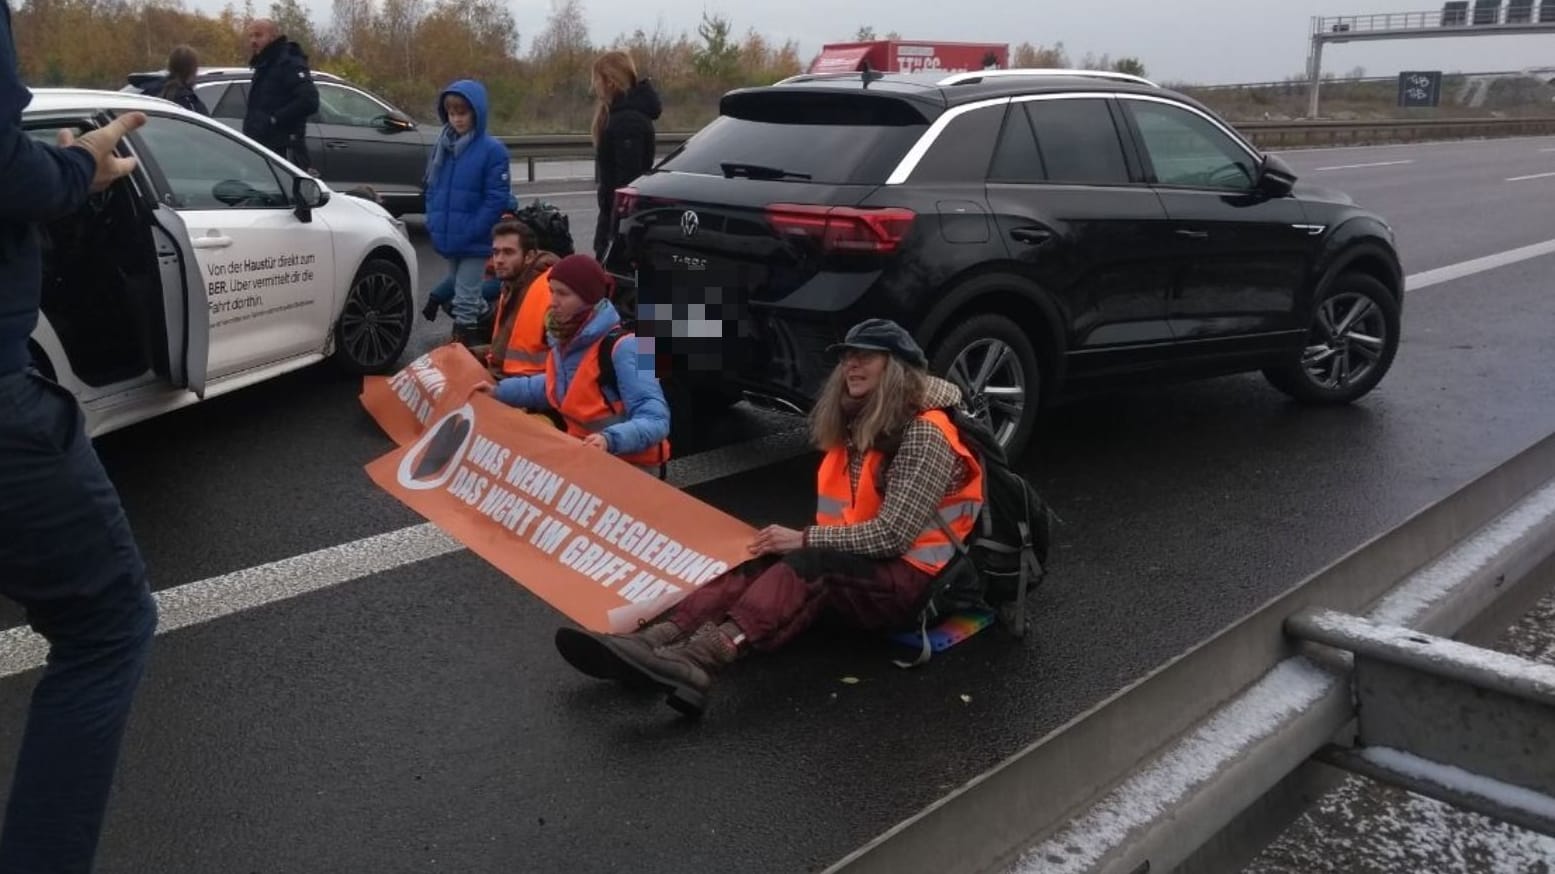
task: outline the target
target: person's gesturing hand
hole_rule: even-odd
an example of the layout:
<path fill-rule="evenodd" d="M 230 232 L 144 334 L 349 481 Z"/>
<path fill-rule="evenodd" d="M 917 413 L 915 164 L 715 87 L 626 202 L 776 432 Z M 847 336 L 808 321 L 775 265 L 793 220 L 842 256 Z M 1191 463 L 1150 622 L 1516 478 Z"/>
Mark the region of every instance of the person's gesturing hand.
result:
<path fill-rule="evenodd" d="M 70 129 L 60 129 L 57 141 L 61 147 L 76 147 L 85 150 L 94 158 L 95 170 L 90 190 L 94 193 L 102 191 L 115 181 L 131 173 L 136 167 L 136 159 L 117 156 L 116 147 L 125 136 L 144 125 L 148 119 L 142 112 L 131 112 L 120 115 L 107 125 L 88 132 L 77 138 Z"/>

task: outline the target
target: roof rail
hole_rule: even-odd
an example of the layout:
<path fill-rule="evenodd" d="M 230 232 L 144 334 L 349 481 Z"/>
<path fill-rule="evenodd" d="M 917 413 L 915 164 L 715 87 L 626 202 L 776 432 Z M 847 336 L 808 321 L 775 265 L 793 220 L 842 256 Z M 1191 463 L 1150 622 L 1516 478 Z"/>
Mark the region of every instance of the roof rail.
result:
<path fill-rule="evenodd" d="M 1142 77 L 1119 72 L 1095 70 L 1052 68 L 1014 68 L 1012 69 L 992 69 L 962 72 L 951 75 L 939 81 L 940 86 L 951 86 L 967 82 L 996 77 L 1080 77 L 1097 78 L 1128 82 L 1154 88 L 1161 88 L 1157 83 Z"/>

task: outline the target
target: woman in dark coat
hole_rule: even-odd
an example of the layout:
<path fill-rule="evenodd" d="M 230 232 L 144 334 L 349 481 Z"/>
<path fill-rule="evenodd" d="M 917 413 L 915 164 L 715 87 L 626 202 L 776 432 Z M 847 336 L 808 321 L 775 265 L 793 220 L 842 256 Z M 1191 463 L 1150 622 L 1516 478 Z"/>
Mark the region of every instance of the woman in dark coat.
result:
<path fill-rule="evenodd" d="M 592 67 L 592 88 L 599 101 L 591 130 L 595 146 L 599 212 L 594 241 L 595 258 L 602 261 L 615 232 L 614 201 L 616 189 L 626 186 L 652 166 L 655 156 L 655 123 L 662 111 L 660 99 L 650 80 L 640 79 L 631 57 L 623 51 L 613 51 L 600 56 Z"/>
<path fill-rule="evenodd" d="M 157 95 L 203 115 L 209 116 L 210 112 L 193 88 L 198 73 L 199 65 L 198 56 L 194 49 L 186 45 L 181 45 L 171 51 L 168 62 L 169 74 Z"/>

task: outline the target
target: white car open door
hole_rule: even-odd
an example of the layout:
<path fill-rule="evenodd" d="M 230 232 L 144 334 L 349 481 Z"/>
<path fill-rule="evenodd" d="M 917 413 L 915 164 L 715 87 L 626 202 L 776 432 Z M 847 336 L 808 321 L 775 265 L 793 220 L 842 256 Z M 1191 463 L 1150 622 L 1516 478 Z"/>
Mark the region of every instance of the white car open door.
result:
<path fill-rule="evenodd" d="M 187 227 L 176 211 L 158 203 L 154 211 L 155 227 L 153 232 L 160 271 L 168 346 L 169 378 L 174 385 L 186 387 L 203 400 L 208 369 L 210 316 L 206 286 L 192 248 Z"/>

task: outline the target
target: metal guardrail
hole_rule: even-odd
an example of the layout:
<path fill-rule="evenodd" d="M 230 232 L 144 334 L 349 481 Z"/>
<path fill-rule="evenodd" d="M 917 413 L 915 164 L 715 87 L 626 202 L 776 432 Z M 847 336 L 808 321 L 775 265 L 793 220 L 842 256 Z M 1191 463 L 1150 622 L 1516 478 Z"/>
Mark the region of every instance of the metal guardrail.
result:
<path fill-rule="evenodd" d="M 1366 121 L 1305 120 L 1301 121 L 1249 121 L 1232 124 L 1260 148 L 1278 148 L 1294 146 L 1355 145 L 1435 139 L 1464 139 L 1548 135 L 1555 134 L 1555 117 L 1539 118 L 1390 119 Z M 514 161 L 526 163 L 530 183 L 536 180 L 535 165 L 544 160 L 593 158 L 594 147 L 588 134 L 547 134 L 498 137 L 508 148 Z M 692 136 L 693 132 L 659 132 L 656 138 L 662 152 L 677 148 Z"/>
<path fill-rule="evenodd" d="M 1548 590 L 1555 575 L 1555 438 L 1551 436 L 1417 514 L 993 768 L 830 867 L 831 874 L 919 870 L 940 872 L 1039 871 L 1049 874 L 1238 870 L 1340 772 L 1326 770 L 1335 750 L 1366 732 L 1357 726 L 1352 656 L 1302 641 L 1301 617 L 1372 611 L 1374 618 L 1414 632 L 1478 642 L 1493 638 Z"/>

